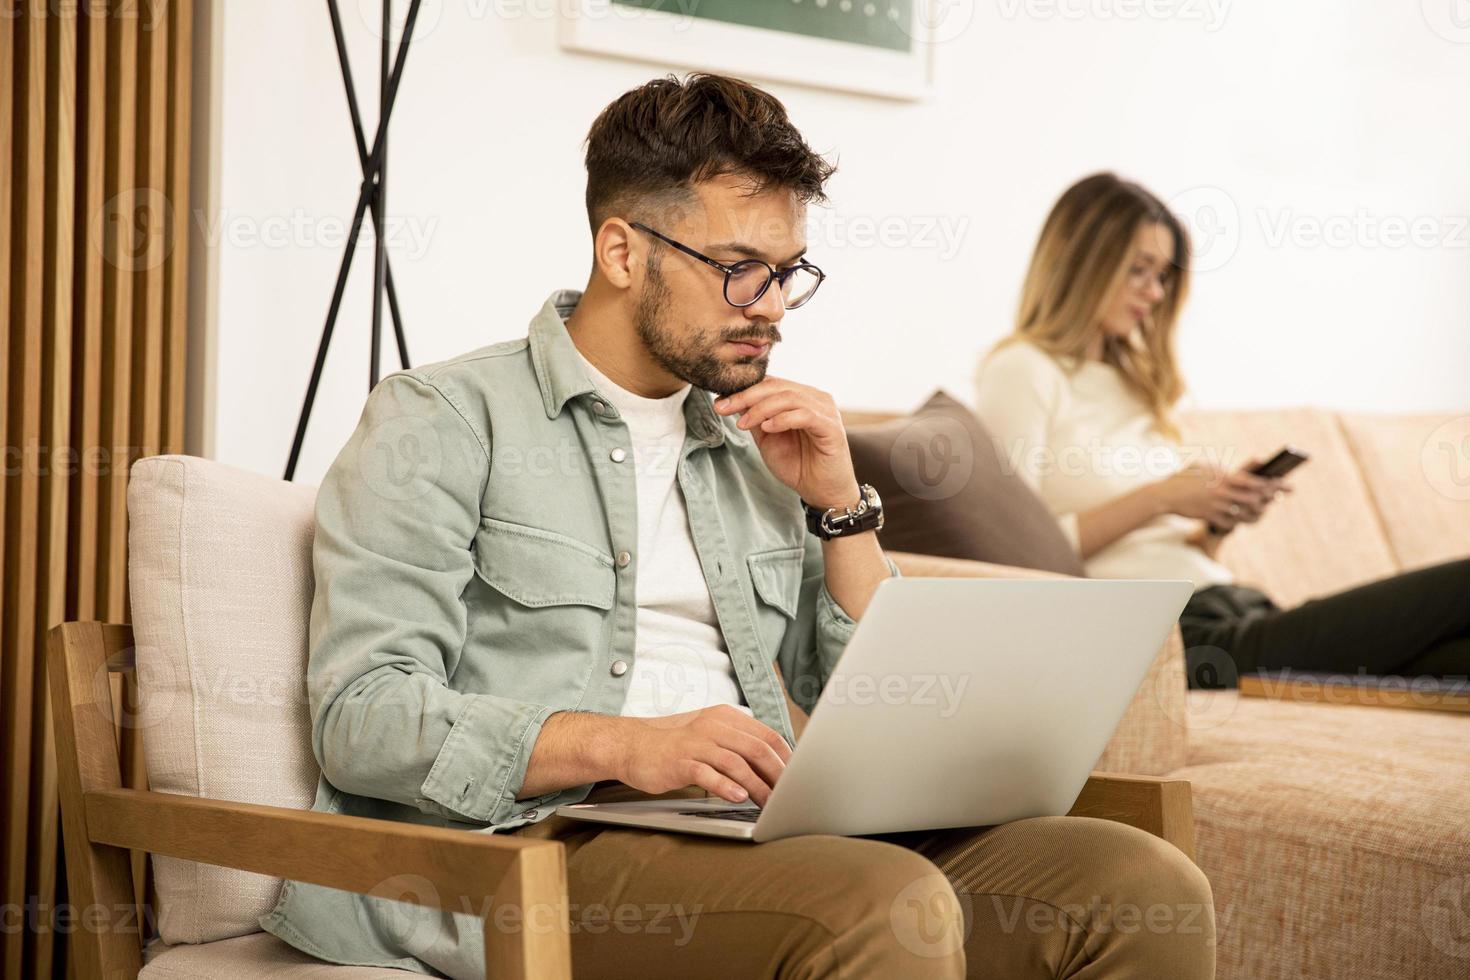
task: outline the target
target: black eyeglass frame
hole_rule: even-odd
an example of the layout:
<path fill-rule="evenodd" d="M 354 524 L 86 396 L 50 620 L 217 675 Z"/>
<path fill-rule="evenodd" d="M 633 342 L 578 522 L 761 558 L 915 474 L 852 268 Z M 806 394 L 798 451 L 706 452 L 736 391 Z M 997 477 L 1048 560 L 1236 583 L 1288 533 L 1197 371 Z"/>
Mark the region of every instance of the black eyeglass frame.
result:
<path fill-rule="evenodd" d="M 754 258 L 741 260 L 733 265 L 727 265 L 712 258 L 639 222 L 630 222 L 631 226 L 648 234 L 724 273 L 723 295 L 728 304 L 737 308 L 746 308 L 759 302 L 774 281 L 779 281 L 782 288 L 790 277 L 798 271 L 806 270 L 816 274 L 817 282 L 805 299 L 795 305 L 786 305 L 783 293 L 783 307 L 787 310 L 797 309 L 809 302 L 825 279 L 825 273 L 813 264 L 803 261 L 784 270 L 778 270 L 762 260 Z M 742 269 L 755 265 L 764 266 L 768 272 L 767 280 L 750 301 L 742 304 L 733 302 L 729 296 L 729 284 L 732 276 Z"/>

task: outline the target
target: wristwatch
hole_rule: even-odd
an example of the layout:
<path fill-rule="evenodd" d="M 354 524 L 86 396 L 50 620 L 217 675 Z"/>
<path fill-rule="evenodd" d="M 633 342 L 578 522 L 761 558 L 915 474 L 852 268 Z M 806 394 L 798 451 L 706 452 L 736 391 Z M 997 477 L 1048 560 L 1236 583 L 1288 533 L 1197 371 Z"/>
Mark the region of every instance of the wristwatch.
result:
<path fill-rule="evenodd" d="M 836 508 L 817 508 L 802 500 L 808 530 L 824 540 L 860 533 L 879 530 L 885 525 L 881 500 L 875 488 L 868 484 L 861 484 L 860 489 L 861 497 L 856 507 Z"/>

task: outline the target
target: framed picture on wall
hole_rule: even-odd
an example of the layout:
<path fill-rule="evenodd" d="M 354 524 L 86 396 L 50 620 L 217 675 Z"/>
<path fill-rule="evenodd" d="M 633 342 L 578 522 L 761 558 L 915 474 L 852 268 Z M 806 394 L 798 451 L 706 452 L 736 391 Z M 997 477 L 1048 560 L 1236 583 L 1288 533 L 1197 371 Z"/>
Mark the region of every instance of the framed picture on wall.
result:
<path fill-rule="evenodd" d="M 798 83 L 895 99 L 921 99 L 930 85 L 937 13 L 953 0 L 564 0 L 560 41 L 570 50 L 631 58 L 749 77 Z"/>

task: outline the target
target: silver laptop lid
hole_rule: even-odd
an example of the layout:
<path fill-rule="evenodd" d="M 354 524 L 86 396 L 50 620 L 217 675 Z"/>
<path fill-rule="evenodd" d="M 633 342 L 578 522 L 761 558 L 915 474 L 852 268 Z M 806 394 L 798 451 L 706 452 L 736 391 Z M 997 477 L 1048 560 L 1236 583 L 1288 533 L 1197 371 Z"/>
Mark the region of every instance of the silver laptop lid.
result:
<path fill-rule="evenodd" d="M 802 833 L 864 834 L 987 824 L 1068 812 L 1193 590 L 1190 582 L 1070 579 L 894 578 L 881 582 L 822 694 L 808 726 L 757 827 L 757 841 Z"/>

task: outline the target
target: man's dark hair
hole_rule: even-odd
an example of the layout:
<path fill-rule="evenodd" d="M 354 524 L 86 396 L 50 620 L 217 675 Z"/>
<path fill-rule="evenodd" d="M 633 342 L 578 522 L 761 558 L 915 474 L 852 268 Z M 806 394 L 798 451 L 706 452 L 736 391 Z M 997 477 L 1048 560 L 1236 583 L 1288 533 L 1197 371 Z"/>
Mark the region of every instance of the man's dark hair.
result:
<path fill-rule="evenodd" d="M 836 167 L 811 149 L 790 121 L 784 105 L 771 94 L 736 78 L 695 72 L 682 80 L 672 75 L 649 82 L 620 96 L 600 113 L 588 134 L 586 203 L 593 234 L 608 217 L 636 213 L 657 202 L 672 202 L 687 197 L 694 183 L 729 174 L 750 179 L 750 193 L 787 187 L 804 203 L 826 201 L 824 185 Z"/>

